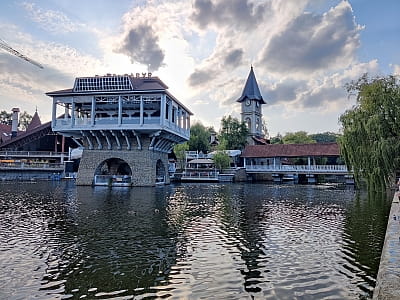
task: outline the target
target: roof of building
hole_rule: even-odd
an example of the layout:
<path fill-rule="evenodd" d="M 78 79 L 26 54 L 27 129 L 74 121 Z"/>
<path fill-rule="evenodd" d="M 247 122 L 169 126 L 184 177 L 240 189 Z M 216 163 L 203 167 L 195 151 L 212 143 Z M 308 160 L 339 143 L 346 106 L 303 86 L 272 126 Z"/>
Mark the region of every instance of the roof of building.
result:
<path fill-rule="evenodd" d="M 96 92 L 110 92 L 133 91 L 144 91 L 167 90 L 168 86 L 157 77 L 135 77 L 131 75 L 111 75 L 87 77 L 77 77 L 75 80 L 74 87 L 70 89 L 65 89 L 45 93 L 49 96 L 69 94 L 84 94 Z"/>
<path fill-rule="evenodd" d="M 259 88 L 257 82 L 253 69 L 251 65 L 251 69 L 249 74 L 244 88 L 241 97 L 236 101 L 238 102 L 242 102 L 246 99 L 257 100 L 261 102 L 262 104 L 266 104 L 262 96 Z"/>
<path fill-rule="evenodd" d="M 313 144 L 279 144 L 257 145 L 247 145 L 243 152 L 242 157 L 256 158 L 271 157 L 297 157 L 320 156 L 340 156 L 340 149 L 338 143 L 315 143 Z"/>
<path fill-rule="evenodd" d="M 0 144 L 7 141 L 12 138 L 11 137 L 12 126 L 7 124 L 0 124 Z"/>
<path fill-rule="evenodd" d="M 134 76 L 133 74 L 129 75 L 114 75 L 110 74 L 103 76 L 83 77 L 79 77 L 75 79 L 74 87 L 73 88 L 47 92 L 46 95 L 51 97 L 56 96 L 83 95 L 100 93 L 105 94 L 114 94 L 124 92 L 124 93 L 147 92 L 162 91 L 164 92 L 175 101 L 181 105 L 190 115 L 194 114 L 171 94 L 167 91 L 168 87 L 160 78 L 153 76 L 152 77 L 150 72 L 147 76 Z"/>
<path fill-rule="evenodd" d="M 212 159 L 208 159 L 207 158 L 203 159 L 195 159 L 188 162 L 188 164 L 214 164 L 214 161 Z"/>
<path fill-rule="evenodd" d="M 47 122 L 36 127 L 29 131 L 22 132 L 22 133 L 17 135 L 15 138 L 9 139 L 0 144 L 0 148 L 12 148 L 14 143 L 15 144 L 22 144 L 31 142 L 31 141 L 30 137 L 34 136 L 34 134 L 40 133 L 42 130 L 43 134 L 48 134 L 46 133 L 51 132 L 51 122 Z"/>
<path fill-rule="evenodd" d="M 39 126 L 42 124 L 39 116 L 37 112 L 37 110 L 36 110 L 33 116 L 31 121 L 27 127 L 26 131 L 30 131 Z"/>

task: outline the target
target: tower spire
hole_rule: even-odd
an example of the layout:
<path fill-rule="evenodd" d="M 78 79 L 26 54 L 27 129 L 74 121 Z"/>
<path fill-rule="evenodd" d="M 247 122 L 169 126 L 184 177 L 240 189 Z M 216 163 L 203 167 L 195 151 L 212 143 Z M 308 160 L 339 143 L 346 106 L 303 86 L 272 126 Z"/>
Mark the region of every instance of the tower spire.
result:
<path fill-rule="evenodd" d="M 257 100 L 262 104 L 266 104 L 261 94 L 253 69 L 253 65 L 251 63 L 251 69 L 249 74 L 244 88 L 241 97 L 236 101 L 238 102 L 242 102 L 246 100 L 247 99 L 253 100 Z"/>

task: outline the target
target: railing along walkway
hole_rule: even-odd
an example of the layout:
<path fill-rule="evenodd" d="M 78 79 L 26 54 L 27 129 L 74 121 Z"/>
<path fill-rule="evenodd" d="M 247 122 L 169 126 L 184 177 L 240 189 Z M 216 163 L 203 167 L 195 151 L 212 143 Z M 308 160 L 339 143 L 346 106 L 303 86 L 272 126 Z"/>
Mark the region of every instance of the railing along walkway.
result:
<path fill-rule="evenodd" d="M 64 168 L 64 164 L 58 163 L 45 163 L 31 162 L 33 163 L 25 162 L 0 162 L 0 169 L 7 169 L 12 170 L 10 169 L 27 170 L 63 170 Z"/>
<path fill-rule="evenodd" d="M 44 157 L 61 157 L 62 155 L 67 156 L 68 156 L 68 152 L 61 152 L 41 151 L 15 151 L 9 150 L 11 151 L 0 151 L 0 157 L 13 157 L 11 158 L 20 157 L 33 157 L 37 158 Z"/>
<path fill-rule="evenodd" d="M 326 174 L 343 174 L 352 173 L 348 171 L 348 170 L 346 165 L 279 165 L 275 166 L 271 165 L 246 165 L 246 172 L 261 173 L 303 173 Z"/>

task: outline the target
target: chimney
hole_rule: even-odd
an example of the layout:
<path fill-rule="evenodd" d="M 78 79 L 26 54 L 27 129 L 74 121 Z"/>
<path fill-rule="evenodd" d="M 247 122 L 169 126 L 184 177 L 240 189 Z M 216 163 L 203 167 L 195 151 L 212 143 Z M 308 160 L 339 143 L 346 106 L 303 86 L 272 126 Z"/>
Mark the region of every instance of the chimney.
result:
<path fill-rule="evenodd" d="M 18 113 L 20 112 L 19 108 L 13 108 L 12 111 L 12 128 L 11 137 L 13 138 L 17 136 L 18 126 Z"/>

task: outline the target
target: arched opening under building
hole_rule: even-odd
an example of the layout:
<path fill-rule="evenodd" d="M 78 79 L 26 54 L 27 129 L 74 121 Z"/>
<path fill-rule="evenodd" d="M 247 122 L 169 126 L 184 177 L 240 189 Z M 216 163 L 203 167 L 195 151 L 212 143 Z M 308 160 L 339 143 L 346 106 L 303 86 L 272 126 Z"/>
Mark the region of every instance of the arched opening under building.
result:
<path fill-rule="evenodd" d="M 156 163 L 156 184 L 164 184 L 166 181 L 166 169 L 163 162 L 159 159 Z"/>
<path fill-rule="evenodd" d="M 99 164 L 95 171 L 94 178 L 94 185 L 120 186 L 130 186 L 132 182 L 132 172 L 131 168 L 127 162 L 119 158 L 110 158 L 105 160 Z"/>

